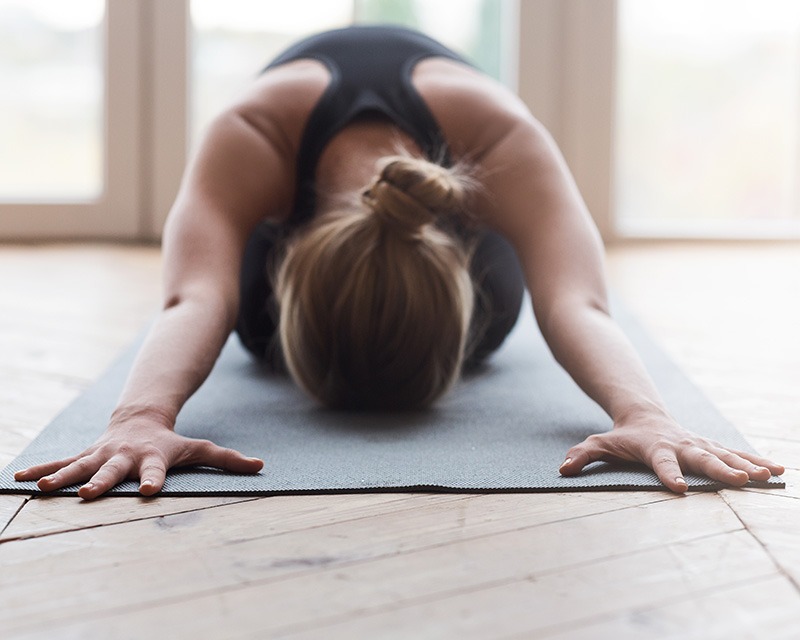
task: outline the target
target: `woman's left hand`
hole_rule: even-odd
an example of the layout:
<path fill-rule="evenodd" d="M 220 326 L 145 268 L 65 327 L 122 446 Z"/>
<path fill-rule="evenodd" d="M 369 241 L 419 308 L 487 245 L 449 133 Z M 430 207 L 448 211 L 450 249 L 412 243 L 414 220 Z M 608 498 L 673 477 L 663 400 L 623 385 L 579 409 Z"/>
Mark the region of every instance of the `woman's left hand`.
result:
<path fill-rule="evenodd" d="M 565 461 L 560 468 L 560 473 L 565 476 L 578 475 L 587 464 L 596 461 L 616 462 L 621 461 L 640 462 L 651 468 L 667 488 L 677 493 L 684 493 L 689 488 L 683 477 L 684 472 L 699 474 L 732 486 L 744 486 L 749 480 L 766 481 L 773 475 L 781 475 L 784 471 L 784 467 L 752 453 L 730 449 L 716 442 L 697 435 L 682 428 L 670 416 L 648 412 L 617 421 L 611 431 L 591 436 L 568 451 Z"/>

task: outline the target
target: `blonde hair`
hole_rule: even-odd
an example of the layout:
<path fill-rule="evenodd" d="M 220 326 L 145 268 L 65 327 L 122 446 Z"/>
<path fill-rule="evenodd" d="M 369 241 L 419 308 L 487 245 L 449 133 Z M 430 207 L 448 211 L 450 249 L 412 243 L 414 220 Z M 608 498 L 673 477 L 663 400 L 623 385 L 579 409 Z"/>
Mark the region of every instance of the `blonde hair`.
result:
<path fill-rule="evenodd" d="M 379 162 L 377 175 L 354 205 L 318 217 L 290 246 L 277 275 L 276 290 L 280 311 L 279 336 L 287 368 L 298 385 L 324 405 L 336 408 L 393 409 L 426 407 L 450 388 L 461 371 L 473 307 L 473 288 L 468 269 L 468 254 L 460 240 L 437 227 L 438 219 L 465 211 L 472 183 L 465 173 L 416 158 L 392 155 Z"/>

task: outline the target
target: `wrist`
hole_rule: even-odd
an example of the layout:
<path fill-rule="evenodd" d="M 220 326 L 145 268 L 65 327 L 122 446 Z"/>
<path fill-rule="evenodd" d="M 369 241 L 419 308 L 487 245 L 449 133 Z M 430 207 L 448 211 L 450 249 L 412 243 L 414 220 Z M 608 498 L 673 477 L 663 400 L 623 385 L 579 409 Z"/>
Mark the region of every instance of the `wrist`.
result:
<path fill-rule="evenodd" d="M 611 415 L 615 427 L 635 424 L 656 420 L 673 419 L 664 405 L 658 402 L 650 400 L 629 403 L 621 407 Z"/>
<path fill-rule="evenodd" d="M 120 405 L 113 412 L 109 422 L 109 429 L 113 429 L 130 426 L 131 423 L 144 424 L 149 426 L 165 428 L 171 430 L 174 428 L 176 417 L 171 411 L 155 405 Z"/>

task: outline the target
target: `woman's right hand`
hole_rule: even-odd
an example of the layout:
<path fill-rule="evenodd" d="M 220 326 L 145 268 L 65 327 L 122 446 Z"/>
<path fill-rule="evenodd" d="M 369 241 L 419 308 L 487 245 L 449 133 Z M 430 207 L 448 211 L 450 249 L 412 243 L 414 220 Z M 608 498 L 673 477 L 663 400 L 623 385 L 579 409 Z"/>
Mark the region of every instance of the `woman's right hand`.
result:
<path fill-rule="evenodd" d="M 248 474 L 257 473 L 263 466 L 263 461 L 257 458 L 250 458 L 235 450 L 223 448 L 210 441 L 184 437 L 156 421 L 133 419 L 123 424 L 114 424 L 91 446 L 76 456 L 35 466 L 16 472 L 15 481 L 36 481 L 40 490 L 47 492 L 78 483 L 83 483 L 77 494 L 85 500 L 94 499 L 126 479 L 140 479 L 139 492 L 149 497 L 161 490 L 168 470 L 175 467 L 198 465 L 213 467 L 236 473 Z"/>

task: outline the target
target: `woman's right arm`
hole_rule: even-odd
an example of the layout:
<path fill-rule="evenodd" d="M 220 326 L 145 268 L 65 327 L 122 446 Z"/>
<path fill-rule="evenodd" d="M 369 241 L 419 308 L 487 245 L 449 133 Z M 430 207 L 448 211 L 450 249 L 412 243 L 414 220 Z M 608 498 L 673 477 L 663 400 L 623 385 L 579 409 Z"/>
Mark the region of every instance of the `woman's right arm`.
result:
<path fill-rule="evenodd" d="M 105 433 L 89 448 L 75 456 L 26 469 L 15 474 L 17 480 L 37 480 L 41 490 L 48 491 L 83 482 L 78 494 L 85 499 L 95 498 L 127 478 L 140 478 L 140 493 L 150 496 L 160 490 L 171 467 L 202 464 L 240 473 L 256 473 L 263 465 L 262 461 L 206 441 L 184 438 L 173 431 L 179 410 L 207 377 L 236 321 L 239 305 L 239 279 L 242 253 L 249 234 L 266 215 L 279 219 L 290 203 L 293 186 L 290 154 L 268 120 L 245 106 L 229 110 L 215 121 L 186 175 L 166 225 L 163 242 L 164 276 L 164 304 L 138 355 Z"/>

